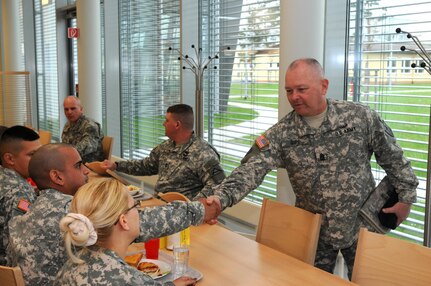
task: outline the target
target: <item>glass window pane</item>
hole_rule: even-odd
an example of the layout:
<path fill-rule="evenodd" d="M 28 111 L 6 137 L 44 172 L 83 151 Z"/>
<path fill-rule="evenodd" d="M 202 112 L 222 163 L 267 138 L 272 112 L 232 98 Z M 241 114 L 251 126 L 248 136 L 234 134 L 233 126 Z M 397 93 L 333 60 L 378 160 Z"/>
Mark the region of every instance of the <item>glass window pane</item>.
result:
<path fill-rule="evenodd" d="M 254 142 L 255 138 L 278 121 L 279 39 L 279 24 L 280 20 L 279 1 L 269 0 L 218 0 L 214 1 L 203 1 L 201 14 L 202 34 L 202 45 L 209 54 L 214 54 L 220 51 L 220 57 L 216 63 L 217 69 L 209 69 L 204 80 L 205 84 L 205 105 L 207 139 L 221 154 L 223 167 L 228 175 L 235 168 Z M 260 203 L 263 197 L 276 197 L 276 170 L 267 175 L 260 187 L 248 195 L 246 200 Z"/>
<path fill-rule="evenodd" d="M 410 161 L 420 181 L 417 191 L 418 195 L 418 202 L 412 207 L 412 211 L 407 221 L 390 233 L 419 243 L 423 243 L 426 177 L 431 96 L 431 77 L 419 66 L 422 60 L 418 54 L 412 50 L 418 49 L 412 40 L 404 33 L 396 33 L 397 28 L 407 31 L 418 37 L 428 51 L 431 47 L 431 1 L 418 0 L 412 1 L 370 1 L 350 1 L 349 59 L 348 64 L 351 79 L 349 91 L 347 95 L 348 100 L 359 101 L 370 106 L 377 111 L 393 131 L 406 156 Z M 385 172 L 374 161 L 375 177 L 378 181 L 383 178 Z M 407 51 L 401 51 L 401 46 L 407 47 Z M 418 65 L 412 68 L 412 64 Z"/>
<path fill-rule="evenodd" d="M 131 1 L 119 1 L 121 86 L 122 142 L 122 157 L 127 158 L 142 158 L 149 154 L 150 150 L 164 139 L 164 133 L 163 122 L 167 107 L 180 102 L 180 67 L 176 55 L 169 51 L 170 46 L 180 46 L 180 1 L 168 0 L 153 0 L 143 1 L 133 0 Z"/>

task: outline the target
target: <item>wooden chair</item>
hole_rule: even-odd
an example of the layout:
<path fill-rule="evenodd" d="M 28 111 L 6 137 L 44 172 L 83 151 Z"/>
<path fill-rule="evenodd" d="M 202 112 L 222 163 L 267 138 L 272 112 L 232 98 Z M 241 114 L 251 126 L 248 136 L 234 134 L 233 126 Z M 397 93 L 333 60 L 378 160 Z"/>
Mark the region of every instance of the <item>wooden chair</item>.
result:
<path fill-rule="evenodd" d="M 12 267 L 0 266 L 0 277 L 1 285 L 6 286 L 23 286 L 25 285 L 23 277 L 21 270 L 18 266 L 16 267 Z"/>
<path fill-rule="evenodd" d="M 114 138 L 109 136 L 104 136 L 104 137 L 102 141 L 102 145 L 104 156 L 104 157 L 106 160 L 110 160 L 111 159 L 112 151 L 114 140 Z"/>
<path fill-rule="evenodd" d="M 158 193 L 159 196 L 164 200 L 168 202 L 171 202 L 176 200 L 181 201 L 189 201 L 189 199 L 185 196 L 182 194 L 178 192 L 168 192 L 166 193 Z"/>
<path fill-rule="evenodd" d="M 352 282 L 365 286 L 392 286 L 403 285 L 427 286 L 431 285 L 431 249 L 417 244 L 381 234 L 374 233 L 362 228 L 359 233 L 359 237 L 352 277 Z"/>
<path fill-rule="evenodd" d="M 310 264 L 314 265 L 315 256 L 320 232 L 321 221 L 322 219 L 320 214 L 315 214 L 299 208 L 279 202 L 270 200 L 265 198 L 262 205 L 259 222 L 256 235 L 256 241 Z"/>
<path fill-rule="evenodd" d="M 46 130 L 39 129 L 38 133 L 40 138 L 40 143 L 43 145 L 51 143 L 52 137 L 52 135 L 50 131 L 46 131 Z"/>

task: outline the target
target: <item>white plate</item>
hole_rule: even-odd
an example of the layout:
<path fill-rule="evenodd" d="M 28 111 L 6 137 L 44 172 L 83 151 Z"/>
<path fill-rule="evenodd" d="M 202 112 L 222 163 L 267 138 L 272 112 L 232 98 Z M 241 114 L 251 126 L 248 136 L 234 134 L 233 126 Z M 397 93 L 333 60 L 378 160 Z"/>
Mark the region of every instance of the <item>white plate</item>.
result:
<path fill-rule="evenodd" d="M 142 201 L 144 200 L 148 200 L 152 198 L 152 195 L 149 194 L 144 192 L 138 192 L 137 194 L 133 195 L 132 196 L 134 200 Z"/>
<path fill-rule="evenodd" d="M 132 196 L 134 196 L 142 194 L 142 191 L 139 189 L 135 190 L 128 191 L 130 192 L 128 193 Z"/>
<path fill-rule="evenodd" d="M 171 272 L 171 266 L 167 263 L 163 261 L 159 260 L 147 259 L 141 259 L 139 263 L 144 262 L 151 262 L 159 266 L 160 268 L 161 275 L 154 277 L 150 275 L 153 279 L 157 279 L 161 278 L 165 276 Z"/>

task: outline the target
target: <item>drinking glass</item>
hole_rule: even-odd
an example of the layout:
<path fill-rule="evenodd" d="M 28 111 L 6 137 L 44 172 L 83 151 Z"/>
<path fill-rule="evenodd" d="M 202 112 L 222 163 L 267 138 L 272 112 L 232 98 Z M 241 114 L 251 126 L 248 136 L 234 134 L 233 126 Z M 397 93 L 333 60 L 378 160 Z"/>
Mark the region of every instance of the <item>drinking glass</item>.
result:
<path fill-rule="evenodd" d="M 173 254 L 174 262 L 173 266 L 174 276 L 176 277 L 180 277 L 185 273 L 187 272 L 188 266 L 189 254 L 189 250 L 187 245 L 180 245 L 178 246 L 174 246 L 173 249 Z"/>

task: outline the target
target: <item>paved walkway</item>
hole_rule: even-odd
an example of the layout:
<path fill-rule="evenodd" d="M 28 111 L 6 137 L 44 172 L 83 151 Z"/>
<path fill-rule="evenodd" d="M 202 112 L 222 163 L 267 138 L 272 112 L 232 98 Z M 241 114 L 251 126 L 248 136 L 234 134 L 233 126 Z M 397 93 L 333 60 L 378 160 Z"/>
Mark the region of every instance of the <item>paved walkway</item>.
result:
<path fill-rule="evenodd" d="M 228 141 L 233 141 L 242 137 L 253 135 L 258 136 L 278 121 L 277 113 L 277 109 L 273 108 L 259 106 L 257 109 L 253 104 L 233 102 L 228 105 L 248 109 L 254 109 L 258 114 L 258 116 L 251 120 L 242 122 L 238 124 L 226 126 L 213 130 L 213 138 L 212 145 L 221 153 L 242 158 L 250 148 L 252 146 L 245 146 L 237 145 L 237 143 L 231 143 Z M 208 135 L 207 131 L 204 136 L 206 139 Z"/>

